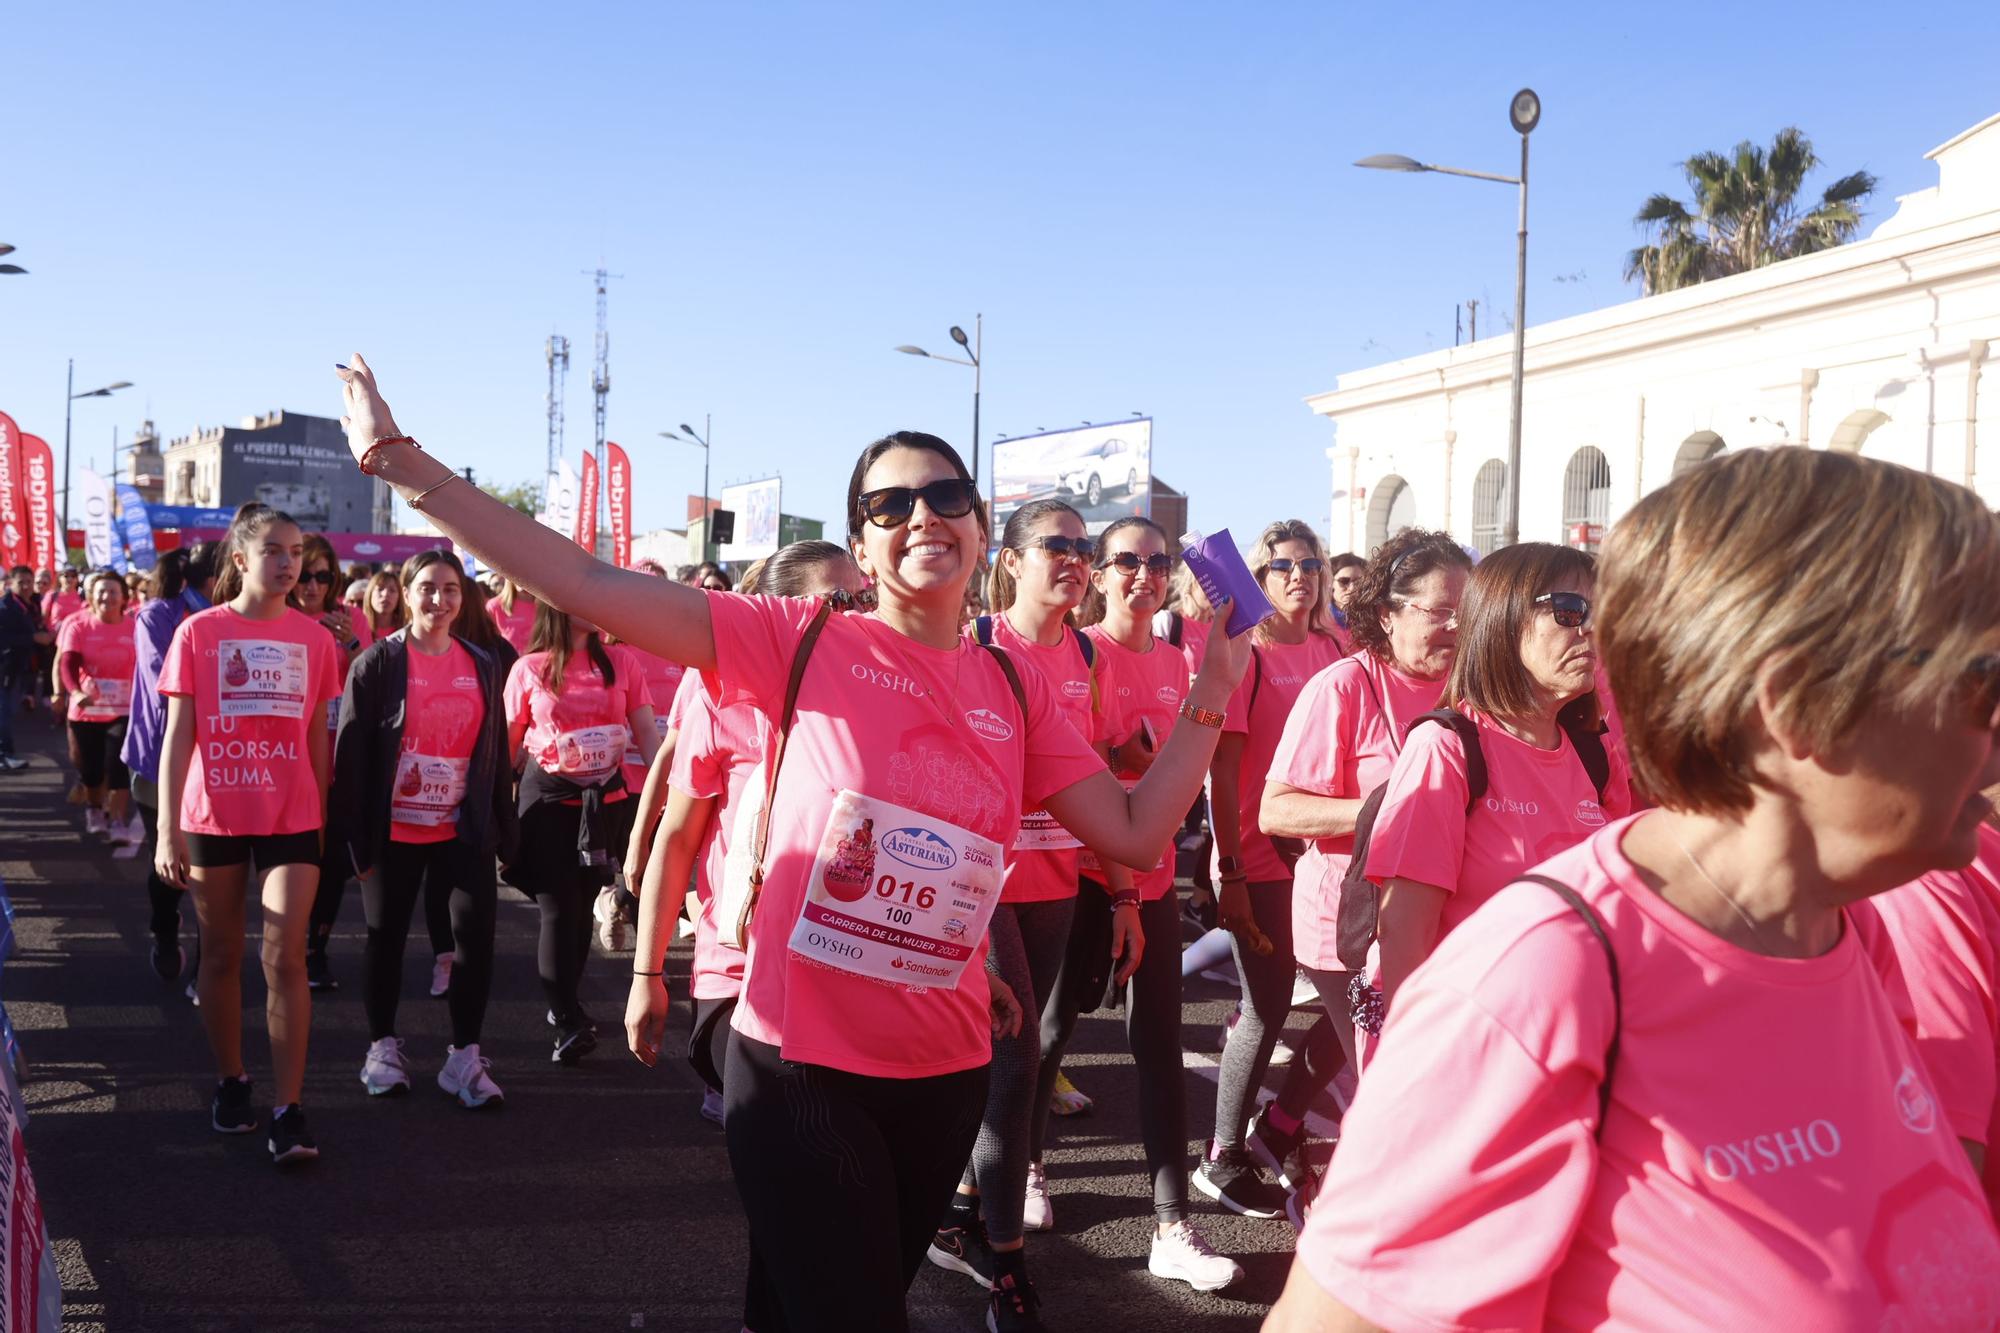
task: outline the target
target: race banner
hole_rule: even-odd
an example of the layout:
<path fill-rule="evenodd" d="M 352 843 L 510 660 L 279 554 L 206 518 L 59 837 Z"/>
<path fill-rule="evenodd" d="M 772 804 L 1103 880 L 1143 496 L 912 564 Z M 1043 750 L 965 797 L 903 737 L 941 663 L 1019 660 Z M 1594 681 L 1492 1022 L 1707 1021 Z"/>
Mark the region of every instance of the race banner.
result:
<path fill-rule="evenodd" d="M 558 460 L 557 469 L 549 474 L 544 491 L 544 511 L 536 516 L 545 525 L 574 539 L 576 535 L 578 496 L 578 478 L 566 457 Z"/>
<path fill-rule="evenodd" d="M 629 568 L 631 564 L 631 479 L 629 459 L 622 447 L 614 443 L 607 443 L 606 497 L 613 550 L 613 560 L 618 568 Z"/>
<path fill-rule="evenodd" d="M 108 480 L 89 468 L 79 469 L 76 498 L 85 540 L 86 565 L 91 568 L 111 567 L 123 573 L 124 565 L 122 545 L 116 536 L 112 486 Z"/>
<path fill-rule="evenodd" d="M 9 567 L 24 562 L 29 552 L 25 498 L 22 488 L 22 437 L 14 419 L 0 412 L 0 567 Z"/>
<path fill-rule="evenodd" d="M 116 488 L 121 533 L 133 568 L 144 571 L 152 570 L 158 562 L 148 507 L 135 486 L 128 483 L 119 483 Z"/>
<path fill-rule="evenodd" d="M 67 555 L 58 539 L 55 471 L 52 451 L 45 441 L 33 435 L 22 435 L 21 472 L 25 497 L 30 563 L 37 569 L 51 569 L 66 561 Z"/>
<path fill-rule="evenodd" d="M 585 550 L 595 554 L 597 541 L 598 517 L 598 465 L 594 453 L 586 452 L 583 457 L 578 515 L 574 538 Z"/>

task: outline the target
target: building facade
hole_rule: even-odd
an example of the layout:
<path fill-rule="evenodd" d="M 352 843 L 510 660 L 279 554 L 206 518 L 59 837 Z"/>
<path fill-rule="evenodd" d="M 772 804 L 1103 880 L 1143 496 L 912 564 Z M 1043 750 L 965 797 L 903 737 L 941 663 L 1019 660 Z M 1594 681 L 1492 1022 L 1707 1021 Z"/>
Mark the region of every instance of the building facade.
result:
<path fill-rule="evenodd" d="M 258 500 L 288 513 L 309 530 L 363 533 L 391 532 L 391 491 L 383 482 L 358 472 L 338 420 L 279 411 L 245 419 L 240 428 L 213 427 L 170 442 L 163 453 L 166 504 L 230 508 Z"/>
<path fill-rule="evenodd" d="M 1939 184 L 1911 195 L 1863 241 L 1529 329 L 1525 345 L 1520 537 L 1594 547 L 1605 529 L 1646 492 L 1724 449 L 1782 443 L 1863 452 L 1967 484 L 1993 505 L 2000 504 L 2000 403 L 1988 352 L 2000 339 L 2000 114 L 1932 150 Z M 1366 552 L 1407 524 L 1444 529 L 1484 554 L 1498 546 L 1506 511 L 1512 336 L 1503 336 L 1342 375 L 1333 391 L 1308 398 L 1310 409 L 1335 423 L 1328 536 L 1334 545 Z"/>

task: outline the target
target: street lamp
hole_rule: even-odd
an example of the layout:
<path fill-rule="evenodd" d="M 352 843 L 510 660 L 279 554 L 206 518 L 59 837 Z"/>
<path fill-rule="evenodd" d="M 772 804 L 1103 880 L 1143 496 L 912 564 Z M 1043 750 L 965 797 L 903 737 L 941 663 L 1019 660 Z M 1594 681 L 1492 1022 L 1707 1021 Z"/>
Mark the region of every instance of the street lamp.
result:
<path fill-rule="evenodd" d="M 68 365 L 67 397 L 65 417 L 63 498 L 62 514 L 63 534 L 62 541 L 66 559 L 70 512 L 71 438 L 71 420 L 74 401 L 81 398 L 107 397 L 117 390 L 132 387 L 131 382 L 122 380 L 82 393 L 74 392 L 74 362 L 72 357 Z"/>
<path fill-rule="evenodd" d="M 681 424 L 681 435 L 670 431 L 657 432 L 661 437 L 678 442 L 695 444 L 704 451 L 704 471 L 702 505 L 703 543 L 701 564 L 709 559 L 710 534 L 712 525 L 712 514 L 709 501 L 709 475 L 711 458 L 709 436 L 712 431 L 712 416 L 704 415 L 705 428 L 703 433 L 696 433 L 689 424 Z"/>
<path fill-rule="evenodd" d="M 1515 177 L 1425 163 L 1400 154 L 1379 154 L 1361 159 L 1354 164 L 1359 167 L 1404 172 L 1433 172 L 1516 185 L 1518 189 L 1516 292 L 1511 387 L 1511 404 L 1507 475 L 1507 504 L 1502 533 L 1502 544 L 1511 545 L 1519 541 L 1519 512 L 1524 362 L 1529 136 L 1538 124 L 1542 106 L 1535 91 L 1523 88 L 1510 101 L 1509 118 L 1513 129 L 1520 135 L 1521 161 L 1519 175 Z"/>
<path fill-rule="evenodd" d="M 0 264 L 0 275 L 25 275 L 28 271 L 14 263 Z M 11 244 L 0 243 L 0 257 L 13 253 L 16 247 Z"/>
<path fill-rule="evenodd" d="M 892 350 L 902 353 L 971 367 L 975 370 L 973 401 L 971 478 L 974 483 L 978 481 L 980 462 L 980 406 L 982 373 L 983 313 L 976 313 L 974 337 L 969 341 L 962 327 L 954 325 L 948 330 L 951 339 L 966 352 L 969 359 L 933 354 L 919 347 L 911 345 L 899 345 Z"/>

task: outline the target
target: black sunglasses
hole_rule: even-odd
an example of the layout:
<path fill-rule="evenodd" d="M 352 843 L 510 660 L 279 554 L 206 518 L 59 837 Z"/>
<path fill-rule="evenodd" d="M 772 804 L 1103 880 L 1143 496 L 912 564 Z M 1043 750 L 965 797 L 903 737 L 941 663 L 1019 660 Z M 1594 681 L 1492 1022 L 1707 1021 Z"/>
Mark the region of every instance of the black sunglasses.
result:
<path fill-rule="evenodd" d="M 1135 574 L 1143 567 L 1155 576 L 1164 576 L 1172 570 L 1173 558 L 1166 553 L 1157 553 L 1142 559 L 1136 552 L 1125 551 L 1105 557 L 1099 568 L 1115 567 L 1128 574 Z"/>
<path fill-rule="evenodd" d="M 314 573 L 308 573 L 300 576 L 299 583 L 317 583 L 322 585 L 331 586 L 335 581 L 335 575 L 329 571 L 321 571 Z"/>
<path fill-rule="evenodd" d="M 1589 622 L 1592 610 L 1592 600 L 1583 594 L 1572 592 L 1553 592 L 1542 594 L 1534 599 L 1534 604 L 1549 604 L 1556 623 L 1559 627 L 1575 629 L 1586 626 Z"/>
<path fill-rule="evenodd" d="M 1307 575 L 1315 575 L 1325 568 L 1325 562 L 1322 558 L 1310 557 L 1297 560 L 1275 556 L 1268 562 L 1268 568 L 1271 573 L 1282 575 L 1289 574 L 1295 567 Z"/>
<path fill-rule="evenodd" d="M 1087 564 L 1093 560 L 1096 549 L 1094 540 L 1088 537 L 1074 538 L 1057 535 L 1048 535 L 1031 539 L 1026 543 L 1030 547 L 1042 549 L 1055 558 L 1071 558 Z"/>
<path fill-rule="evenodd" d="M 918 487 L 889 487 L 864 492 L 858 497 L 861 517 L 875 526 L 886 528 L 898 526 L 910 520 L 919 497 L 937 517 L 952 519 L 963 517 L 973 511 L 978 495 L 976 483 L 964 478 L 946 478 Z"/>

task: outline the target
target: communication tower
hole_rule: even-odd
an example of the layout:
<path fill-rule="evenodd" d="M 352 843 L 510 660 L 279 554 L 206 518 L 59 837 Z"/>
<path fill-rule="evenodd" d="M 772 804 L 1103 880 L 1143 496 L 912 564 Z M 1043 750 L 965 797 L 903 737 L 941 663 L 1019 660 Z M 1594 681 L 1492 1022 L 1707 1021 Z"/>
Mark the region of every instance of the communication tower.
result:
<path fill-rule="evenodd" d="M 569 339 L 553 333 L 547 340 L 545 351 L 549 375 L 549 386 L 546 397 L 547 413 L 547 454 L 545 475 L 555 471 L 564 447 L 564 389 L 569 363 Z"/>
<path fill-rule="evenodd" d="M 609 383 L 608 360 L 607 288 L 609 279 L 624 276 L 609 273 L 601 266 L 594 272 L 596 299 L 595 363 L 593 373 L 595 454 L 599 479 L 607 478 L 606 423 Z M 608 487 L 601 480 L 598 490 L 599 520 L 603 519 L 608 498 Z M 599 531 L 606 530 L 600 521 Z"/>

